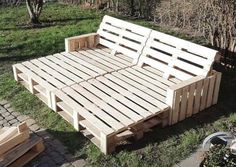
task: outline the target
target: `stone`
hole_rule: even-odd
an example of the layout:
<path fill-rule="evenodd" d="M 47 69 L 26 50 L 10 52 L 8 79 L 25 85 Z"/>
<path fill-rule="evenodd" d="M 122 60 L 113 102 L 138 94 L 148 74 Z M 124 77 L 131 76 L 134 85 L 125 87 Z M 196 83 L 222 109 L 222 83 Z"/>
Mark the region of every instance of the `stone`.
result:
<path fill-rule="evenodd" d="M 71 164 L 74 166 L 77 167 L 85 167 L 86 165 L 86 164 L 85 160 L 81 159 L 77 160 Z"/>
<path fill-rule="evenodd" d="M 0 103 L 0 105 L 4 105 L 8 103 L 9 102 L 5 100 L 1 100 Z"/>
<path fill-rule="evenodd" d="M 0 114 L 4 117 L 6 117 L 10 115 L 10 113 L 9 112 L 5 112 Z"/>
<path fill-rule="evenodd" d="M 14 116 L 10 115 L 8 115 L 8 116 L 4 118 L 8 121 L 9 121 L 15 118 Z"/>
<path fill-rule="evenodd" d="M 0 106 L 0 114 L 1 114 L 7 111 L 4 107 Z"/>
<path fill-rule="evenodd" d="M 19 112 L 15 112 L 15 111 L 11 113 L 13 116 L 17 117 L 21 115 Z"/>
<path fill-rule="evenodd" d="M 21 122 L 22 122 L 30 118 L 29 117 L 29 116 L 24 115 L 20 115 L 16 118 Z"/>
<path fill-rule="evenodd" d="M 4 122 L 3 127 L 10 127 L 10 124 L 9 123 L 5 123 Z"/>
<path fill-rule="evenodd" d="M 12 104 L 8 103 L 4 105 L 4 108 L 8 108 L 7 109 L 11 107 L 11 105 Z"/>
<path fill-rule="evenodd" d="M 11 113 L 15 110 L 11 107 L 6 109 Z"/>
<path fill-rule="evenodd" d="M 14 124 L 19 122 L 18 121 L 17 119 L 13 119 L 9 121 L 10 124 Z"/>
<path fill-rule="evenodd" d="M 36 123 L 36 121 L 30 118 L 31 119 L 27 119 L 26 122 L 27 126 L 30 126 Z"/>
<path fill-rule="evenodd" d="M 59 167 L 68 167 L 73 166 L 69 163 L 64 163 Z"/>
<path fill-rule="evenodd" d="M 32 130 L 34 132 L 40 129 L 40 127 L 36 124 L 33 125 L 29 127 L 31 131 Z"/>

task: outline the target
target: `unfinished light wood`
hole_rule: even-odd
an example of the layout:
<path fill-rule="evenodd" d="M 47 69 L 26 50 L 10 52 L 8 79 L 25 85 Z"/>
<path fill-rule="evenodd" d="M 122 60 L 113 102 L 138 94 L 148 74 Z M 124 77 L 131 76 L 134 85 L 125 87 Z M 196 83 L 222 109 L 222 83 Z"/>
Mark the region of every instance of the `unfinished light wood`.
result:
<path fill-rule="evenodd" d="M 38 137 L 34 136 L 20 144 L 4 154 L 0 157 L 0 166 L 3 167 L 22 167 L 30 161 L 35 157 L 41 153 L 44 149 L 44 147 L 42 139 Z"/>
<path fill-rule="evenodd" d="M 206 76 L 208 75 L 212 67 L 213 62 L 219 58 L 219 55 L 217 51 L 195 44 L 175 37 L 162 33 L 152 30 L 150 37 L 148 40 L 141 57 L 139 61 L 140 66 L 147 64 L 156 68 L 164 72 L 164 77 L 168 79 L 171 75 L 181 80 L 187 80 L 195 76 L 201 75 Z"/>
<path fill-rule="evenodd" d="M 150 34 L 151 30 L 147 28 L 130 23 L 119 19 L 108 16 L 104 16 L 102 21 L 97 32 L 98 33 L 93 33 L 74 37 L 68 38 L 65 39 L 65 44 L 66 52 L 70 52 L 74 51 L 78 49 L 95 47 L 99 44 L 100 44 L 112 50 L 111 54 L 115 57 L 117 53 L 121 53 L 132 58 L 132 60 L 134 64 L 138 62 L 138 59 L 141 54 L 143 49 Z"/>
<path fill-rule="evenodd" d="M 84 48 L 91 47 L 96 47 L 96 46 L 99 42 L 99 37 L 97 33 L 92 33 L 84 35 L 83 35 L 67 38 L 65 40 L 65 48 L 66 52 L 76 51 L 74 50 Z"/>
<path fill-rule="evenodd" d="M 188 80 L 179 84 L 174 85 L 168 88 L 167 92 L 167 96 L 166 103 L 171 107 L 169 120 L 169 124 L 171 125 L 176 123 L 184 119 L 205 109 L 209 107 L 213 104 L 215 99 L 217 99 L 219 91 L 219 84 L 220 83 L 215 81 L 217 77 L 219 82 L 221 76 L 221 73 L 214 71 L 212 75 L 207 77 L 202 76 L 198 76 Z M 214 96 L 217 94 L 217 97 Z"/>
<path fill-rule="evenodd" d="M 162 126 L 171 125 L 183 120 L 217 103 L 220 86 L 221 74 L 212 70 L 212 64 L 220 57 L 217 51 L 174 37 L 108 16 L 105 16 L 96 33 L 89 34 L 65 39 L 66 52 L 59 53 L 52 55 L 17 64 L 13 66 L 15 80 L 25 86 L 30 92 L 34 94 L 44 102 L 57 113 L 87 137 L 106 154 L 114 151 L 115 147 L 119 142 L 131 137 L 137 140 L 143 137 L 144 133 L 157 124 L 161 123 Z"/>
<path fill-rule="evenodd" d="M 110 75 L 105 75 L 105 77 L 101 76 L 96 79 L 91 79 L 87 82 L 83 82 L 65 88 L 61 91 L 57 90 L 52 92 L 52 96 L 54 101 L 53 108 L 56 112 L 65 112 L 71 121 L 66 120 L 73 125 L 78 127 L 76 129 L 84 133 L 83 127 L 86 129 L 86 136 L 90 133 L 93 137 L 93 142 L 106 154 L 112 152 L 118 142 L 132 136 L 135 136 L 137 127 L 144 124 L 143 123 L 155 116 L 161 115 L 169 109 L 167 105 L 158 107 L 157 105 L 144 100 L 140 97 L 129 91 L 122 88 L 121 82 L 113 83 L 112 79 Z M 129 130 L 135 134 L 131 135 L 125 130 Z M 145 124 L 146 129 L 152 127 Z M 68 107 L 61 107 L 62 104 Z M 142 128 L 143 134 L 145 128 Z M 161 119 L 158 123 L 162 123 Z M 149 123 L 149 125 L 155 125 L 150 123 Z M 132 102 L 136 101 L 140 103 Z"/>
<path fill-rule="evenodd" d="M 6 152 L 14 147 L 19 144 L 23 142 L 27 139 L 29 138 L 29 131 L 28 127 L 25 122 L 23 122 L 16 127 L 12 127 L 5 129 L 3 133 L 1 133 L 0 138 L 1 138 L 0 145 L 0 157 Z"/>

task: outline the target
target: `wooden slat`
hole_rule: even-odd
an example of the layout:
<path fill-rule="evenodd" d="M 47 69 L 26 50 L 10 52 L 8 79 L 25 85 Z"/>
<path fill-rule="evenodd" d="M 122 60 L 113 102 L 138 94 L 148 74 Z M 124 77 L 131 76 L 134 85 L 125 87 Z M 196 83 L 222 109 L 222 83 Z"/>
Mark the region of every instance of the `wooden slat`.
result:
<path fill-rule="evenodd" d="M 72 67 L 74 68 L 72 69 L 76 69 L 75 72 L 84 79 L 89 79 L 91 76 L 94 77 L 100 74 L 99 73 L 99 72 L 104 73 L 106 72 L 100 69 L 99 71 L 95 66 L 93 66 L 90 64 L 86 62 L 85 63 L 79 59 L 76 61 L 74 60 L 78 58 L 74 57 L 74 55 L 70 55 L 66 54 L 66 56 L 61 54 L 62 55 L 60 55 L 56 54 L 58 55 L 54 55 L 58 58 L 62 60 L 68 64 Z M 93 70 L 97 70 L 97 72 L 95 71 Z M 79 64 L 80 63 L 82 64 Z"/>
<path fill-rule="evenodd" d="M 93 53 L 88 52 L 88 49 L 84 50 L 80 50 L 78 51 L 79 53 L 84 55 L 89 58 L 96 61 L 97 62 L 102 64 L 108 67 L 109 68 L 113 69 L 114 70 L 120 69 L 120 68 L 119 66 L 114 64 L 114 62 L 108 61 L 99 56 L 95 55 L 91 54 Z"/>
<path fill-rule="evenodd" d="M 179 117 L 179 121 L 181 121 L 185 119 L 187 111 L 187 105 L 188 99 L 187 101 L 188 89 L 190 88 L 186 87 L 184 89 L 183 87 L 181 101 L 180 111 L 179 115 L 180 113 Z"/>
<path fill-rule="evenodd" d="M 200 103 L 202 88 L 203 80 L 201 80 L 197 82 L 196 85 L 196 90 L 195 95 L 194 106 L 193 113 L 195 114 L 199 112 L 200 110 Z"/>
<path fill-rule="evenodd" d="M 108 135 L 114 132 L 115 131 L 101 121 L 87 110 L 83 107 L 81 106 L 75 101 L 66 94 L 63 92 L 59 90 L 55 90 L 57 91 L 53 91 L 52 94 L 56 95 L 56 97 L 60 98 L 63 102 L 67 104 L 67 105 L 72 107 L 74 111 L 79 113 L 83 118 L 87 120 L 92 124 L 96 125 L 97 128 L 102 132 L 107 135 Z"/>
<path fill-rule="evenodd" d="M 119 62 L 123 64 L 124 65 L 129 66 L 133 65 L 132 64 L 131 65 L 132 61 L 127 61 L 127 60 L 123 58 L 124 57 L 124 54 L 123 56 L 123 57 L 120 56 L 119 55 L 121 54 L 116 54 L 115 56 L 111 54 L 106 52 L 102 49 L 97 48 L 93 48 L 94 51 L 106 56 Z"/>
<path fill-rule="evenodd" d="M 194 102 L 194 96 L 196 84 L 194 83 L 190 85 L 188 97 L 187 112 L 186 117 L 188 117 L 192 116 L 193 112 Z"/>
<path fill-rule="evenodd" d="M 95 115 L 112 127 L 116 131 L 121 129 L 124 128 L 124 125 L 123 125 L 116 120 L 112 117 L 103 111 L 94 104 L 89 101 L 89 100 L 85 98 L 80 94 L 74 90 L 68 87 L 66 88 L 64 88 L 63 91 L 70 95 L 72 97 L 85 108 L 92 112 Z"/>
<path fill-rule="evenodd" d="M 51 85 L 51 84 L 47 82 L 40 77 L 34 73 L 32 72 L 27 68 L 21 64 L 15 64 L 14 66 L 22 72 L 28 76 L 29 76 L 35 80 L 37 82 L 44 87 L 47 87 L 48 90 L 54 90 L 55 88 L 55 87 Z"/>
<path fill-rule="evenodd" d="M 115 98 L 119 98 L 125 104 L 129 104 L 129 107 L 133 110 L 140 114 L 141 115 L 145 117 L 151 116 L 151 112 L 156 112 L 160 110 L 156 107 L 145 101 L 139 97 L 124 89 L 120 86 L 119 85 L 114 83 L 114 80 L 116 83 L 120 81 L 119 80 L 115 78 L 108 74 L 108 76 L 107 74 L 105 79 L 105 77 L 101 77 L 97 78 L 98 80 L 111 87 L 119 93 L 117 93 L 113 91 L 113 98 L 116 94 L 117 97 Z M 124 96 L 126 97 L 128 98 L 124 98 Z M 113 79 L 113 83 L 112 81 Z M 147 111 L 151 111 L 149 112 Z"/>
<path fill-rule="evenodd" d="M 78 82 L 76 83 L 83 81 L 83 79 L 82 79 L 69 71 L 65 68 L 63 68 L 60 66 L 51 61 L 49 60 L 51 59 L 47 59 L 48 57 L 44 58 L 39 58 L 38 60 L 42 61 L 41 62 L 46 64 L 62 74 L 68 78 L 74 81 L 74 82 Z"/>
<path fill-rule="evenodd" d="M 118 66 L 120 68 L 124 68 L 128 66 L 120 62 L 120 59 L 115 56 L 108 56 L 104 54 L 102 54 L 93 50 L 94 48 L 91 49 L 86 49 L 87 53 L 88 51 L 89 53 L 101 58 L 107 61 L 108 62 L 112 63 L 114 65 Z"/>
<path fill-rule="evenodd" d="M 89 90 L 89 91 L 95 93 L 93 94 L 98 94 L 100 98 L 117 110 L 131 119 L 136 122 L 140 121 L 143 117 L 139 115 L 132 110 L 128 108 L 128 107 L 124 105 L 119 101 L 112 97 L 112 92 L 108 91 L 106 91 L 110 89 L 110 88 L 104 85 L 97 80 L 93 79 L 87 81 L 92 84 L 92 85 L 91 85 L 86 82 L 81 83 L 82 86 Z M 102 91 L 100 90 L 106 90 L 105 93 Z M 92 86 L 93 84 L 95 86 Z M 110 95 L 107 95 L 108 94 Z"/>
<path fill-rule="evenodd" d="M 77 84 L 75 85 L 73 85 L 72 88 L 76 90 L 78 92 L 79 92 L 88 99 L 89 99 L 95 104 L 108 113 L 112 113 L 112 116 L 118 120 L 123 124 L 126 126 L 128 126 L 134 123 L 134 121 L 133 121 L 127 117 L 125 116 L 115 109 L 102 100 L 100 99 L 99 94 L 93 94 L 93 92 L 90 92 L 81 86 Z"/>
<path fill-rule="evenodd" d="M 77 52 L 72 52 L 70 53 L 76 56 L 76 58 L 79 58 L 85 61 L 90 64 L 90 66 L 92 65 L 97 67 L 98 68 L 103 70 L 107 72 L 109 72 L 113 70 L 113 69 L 105 65 L 100 62 L 90 58 L 84 55 Z"/>
<path fill-rule="evenodd" d="M 46 65 L 40 62 L 39 60 L 36 59 L 29 61 L 34 64 L 36 66 L 42 70 L 46 71 L 47 73 L 51 75 L 55 78 L 64 83 L 67 85 L 71 85 L 75 83 L 74 82 L 68 78 L 60 74 L 60 73 Z"/>
<path fill-rule="evenodd" d="M 29 62 L 23 62 L 22 64 L 26 67 L 33 71 L 33 72 L 37 74 L 41 77 L 42 77 L 49 82 L 54 85 L 58 87 L 59 88 L 65 87 L 66 85 L 60 81 L 56 79 L 47 73 L 41 70 L 41 69 Z"/>
<path fill-rule="evenodd" d="M 209 78 L 208 77 L 204 79 L 203 86 L 203 90 L 201 100 L 200 111 L 204 110 L 206 107 L 207 101 L 207 97 L 209 86 Z"/>
<path fill-rule="evenodd" d="M 210 82 L 209 80 L 209 85 L 207 97 L 207 101 L 206 106 L 207 108 L 211 106 L 213 102 L 213 95 L 214 91 L 215 83 L 216 76 L 214 75 L 212 76 L 209 77 Z"/>
<path fill-rule="evenodd" d="M 221 77 L 222 74 L 220 72 L 216 72 L 216 77 L 215 86 L 213 98 L 213 102 L 212 103 L 213 105 L 217 103 L 218 99 L 219 91 L 220 87 Z"/>

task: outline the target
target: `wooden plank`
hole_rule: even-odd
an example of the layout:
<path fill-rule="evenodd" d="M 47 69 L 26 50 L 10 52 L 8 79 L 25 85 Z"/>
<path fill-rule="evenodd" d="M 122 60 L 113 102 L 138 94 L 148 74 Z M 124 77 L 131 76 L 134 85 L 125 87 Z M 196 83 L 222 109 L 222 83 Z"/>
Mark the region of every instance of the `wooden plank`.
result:
<path fill-rule="evenodd" d="M 209 87 L 209 78 L 207 78 L 209 77 L 205 78 L 203 84 L 203 88 L 201 100 L 200 111 L 204 110 L 206 108 L 207 100 L 207 95 Z"/>
<path fill-rule="evenodd" d="M 41 87 L 47 87 L 48 90 L 53 90 L 56 88 L 50 84 L 34 73 L 32 72 L 27 68 L 21 64 L 15 64 L 14 66 L 18 69 L 24 73 L 28 76 L 29 76 L 35 80 L 35 81 L 41 85 L 43 86 Z"/>
<path fill-rule="evenodd" d="M 27 154 L 28 156 L 27 152 L 31 150 L 39 143 L 42 143 L 42 139 L 38 137 L 34 136 L 35 137 L 32 137 L 28 140 L 27 140 L 13 149 L 5 153 L 1 158 L 3 158 L 3 161 L 0 161 L 0 166 L 4 167 L 8 166 L 13 167 L 21 167 L 31 160 L 34 157 L 44 150 L 44 147 L 42 146 L 41 145 L 40 149 L 34 149 L 32 150 L 37 152 L 34 152 L 34 156 L 32 156 L 28 157 Z"/>
<path fill-rule="evenodd" d="M 127 67 L 125 64 L 121 63 L 119 57 L 117 60 L 116 58 L 118 57 L 114 56 L 111 56 L 113 57 L 105 55 L 100 53 L 93 50 L 94 48 L 90 49 L 86 49 L 87 52 L 91 54 L 96 55 L 96 56 L 105 60 L 108 62 L 112 63 L 114 65 L 118 66 L 119 68 L 123 68 Z"/>
<path fill-rule="evenodd" d="M 23 142 L 29 138 L 29 130 L 24 130 L 26 131 L 23 131 L 19 133 L 17 133 L 13 136 L 4 142 L 1 142 L 0 147 L 1 148 L 0 151 L 0 157 L 3 156 L 4 153 L 10 150 L 14 147 Z"/>
<path fill-rule="evenodd" d="M 119 112 L 119 111 L 115 109 L 102 100 L 100 99 L 99 94 L 93 94 L 93 92 L 89 92 L 89 91 L 85 89 L 81 86 L 77 84 L 75 85 L 73 85 L 72 88 L 84 95 L 87 99 L 89 99 L 95 104 L 112 116 L 121 122 L 123 125 L 128 126 L 134 123 L 134 121 L 133 121 Z"/>
<path fill-rule="evenodd" d="M 178 122 L 179 121 L 179 117 L 180 103 L 181 90 L 178 90 L 174 92 L 173 97 L 174 97 L 173 100 L 172 112 L 171 123 L 172 125 Z"/>
<path fill-rule="evenodd" d="M 136 112 L 141 115 L 145 117 L 147 117 L 151 116 L 151 113 L 149 112 L 155 112 L 159 111 L 159 109 L 151 104 L 145 101 L 141 98 L 124 89 L 120 86 L 117 84 L 115 84 L 120 81 L 112 76 L 113 75 L 107 74 L 106 77 L 107 78 L 103 77 L 96 78 L 100 81 L 108 86 L 112 87 L 113 89 L 117 91 L 118 92 L 113 92 L 112 96 L 116 98 L 118 99 L 116 100 L 120 100 L 125 104 L 129 104 L 129 107 Z M 116 83 L 114 83 L 115 81 Z M 125 98 L 126 97 L 128 98 Z"/>
<path fill-rule="evenodd" d="M 164 88 L 155 85 L 151 83 L 146 81 L 142 78 L 136 76 L 131 73 L 127 72 L 129 70 L 120 70 L 119 73 L 125 75 L 127 77 L 128 77 L 134 81 L 135 81 L 140 84 L 136 87 L 139 87 L 142 91 L 142 86 L 140 86 L 141 84 L 145 86 L 144 90 L 145 88 L 146 90 L 148 86 L 149 89 L 151 89 L 164 96 L 166 96 L 166 88 L 162 89 Z M 137 84 L 131 84 L 135 86 Z M 163 85 L 159 84 L 157 85 L 161 85 L 161 86 Z M 128 81 L 127 81 L 127 82 L 131 83 Z M 155 83 L 157 83 L 156 81 Z"/>
<path fill-rule="evenodd" d="M 89 63 L 81 64 L 78 63 L 72 59 L 69 59 L 74 56 L 70 56 L 70 58 L 67 57 L 61 54 L 55 54 L 57 55 L 53 55 L 57 58 L 63 61 L 64 61 L 66 66 L 68 65 L 71 66 L 71 70 L 73 70 L 76 74 L 76 75 L 80 76 L 84 79 L 86 80 L 92 78 L 90 77 L 94 77 L 97 76 L 99 71 L 99 69 L 98 72 L 94 71 L 94 70 L 98 70 L 96 68 L 93 69 L 93 66 L 91 67 L 90 68 L 91 64 L 89 67 Z M 101 71 L 104 72 L 105 74 L 105 71 Z M 60 64 L 62 64 L 61 62 Z"/>
<path fill-rule="evenodd" d="M 56 64 L 52 61 L 49 60 L 51 59 L 47 59 L 48 57 L 44 58 L 41 58 L 37 59 L 44 63 L 51 67 L 62 74 L 70 79 L 74 82 L 78 82 L 76 83 L 83 81 L 83 79 L 82 79 L 69 71 L 65 68 L 63 68 L 60 66 Z"/>
<path fill-rule="evenodd" d="M 90 58 L 84 55 L 79 53 L 80 52 L 69 52 L 77 57 L 75 58 L 79 58 L 78 57 L 83 60 L 90 64 L 90 66 L 92 65 L 97 67 L 98 68 L 103 70 L 107 72 L 109 72 L 113 70 L 113 69 L 104 64 L 100 63 L 100 62 Z"/>
<path fill-rule="evenodd" d="M 65 76 L 61 74 L 55 70 L 48 66 L 36 59 L 29 61 L 32 63 L 42 70 L 46 71 L 47 73 L 51 75 L 55 78 L 64 83 L 67 85 L 71 85 L 75 83 L 75 82 Z"/>
<path fill-rule="evenodd" d="M 21 157 L 14 162 L 15 163 L 10 164 L 10 166 L 8 167 L 19 167 L 23 166 L 33 159 L 41 153 L 45 149 L 42 141 L 36 145 L 29 151 Z"/>
<path fill-rule="evenodd" d="M 162 78 L 162 76 L 155 74 L 149 71 L 149 70 L 146 66 L 142 68 L 141 68 L 137 66 L 133 66 L 132 69 L 134 69 L 140 73 L 145 75 L 155 80 L 157 80 L 164 84 L 168 86 L 173 85 L 174 85 L 174 83 L 166 79 Z"/>
<path fill-rule="evenodd" d="M 78 112 L 84 119 L 88 120 L 91 124 L 96 125 L 97 128 L 104 133 L 108 135 L 113 133 L 115 131 L 101 121 L 87 110 L 83 107 L 80 105 L 66 94 L 63 92 L 59 90 L 56 90 L 51 93 L 62 100 L 61 101 L 65 102 L 67 105 L 72 107 L 74 111 Z"/>
<path fill-rule="evenodd" d="M 9 129 L 2 134 L 1 133 L 0 140 L 0 144 L 5 142 L 15 136 L 18 132 L 17 127 L 10 127 Z"/>
<path fill-rule="evenodd" d="M 188 85 L 186 88 L 185 86 L 182 90 L 181 104 L 180 106 L 179 121 L 181 121 L 185 119 L 186 118 L 187 108 L 187 104 L 188 106 L 187 101 L 188 103 L 187 96 L 189 88 Z"/>
<path fill-rule="evenodd" d="M 115 56 L 111 54 L 106 52 L 102 49 L 97 48 L 93 48 L 94 51 L 101 54 L 111 58 L 112 59 L 117 61 L 121 63 L 126 66 L 131 66 L 132 65 L 132 61 L 128 61 L 125 59 L 124 59 L 120 56 L 119 55 L 121 54 L 116 54 Z"/>
<path fill-rule="evenodd" d="M 101 56 L 94 55 L 89 52 L 88 52 L 87 48 L 86 50 L 79 50 L 78 52 L 81 54 L 86 55 L 84 56 L 91 58 L 89 59 L 95 60 L 95 61 L 108 67 L 109 68 L 114 69 L 112 70 L 117 70 L 121 68 L 122 67 L 117 66 L 119 65 L 114 64 L 114 62 L 108 61 L 103 58 L 99 57 Z"/>
<path fill-rule="evenodd" d="M 119 83 L 119 85 L 125 88 L 134 94 L 135 94 L 143 99 L 148 102 L 152 102 L 151 105 L 153 105 L 161 109 L 162 110 L 163 108 L 167 108 L 167 105 L 161 101 L 165 101 L 164 95 L 163 97 L 160 92 L 160 94 L 154 92 L 153 90 L 149 89 L 149 87 L 145 87 L 144 85 L 141 85 L 126 77 L 121 75 L 120 73 L 114 72 L 113 71 L 112 75 L 109 79 L 113 80 L 115 82 Z M 148 107 L 149 105 L 148 103 L 144 104 L 141 102 L 142 105 Z M 151 110 L 149 111 L 156 113 L 155 111 Z M 114 77 L 112 77 L 112 76 L 116 76 Z M 116 79 L 119 78 L 119 80 Z M 152 107 L 148 108 L 151 109 L 151 108 Z M 166 95 L 166 92 L 165 93 Z"/>
<path fill-rule="evenodd" d="M 95 115 L 103 121 L 105 122 L 115 130 L 117 131 L 125 127 L 123 125 L 112 117 L 99 108 L 94 104 L 92 103 L 87 99 L 83 97 L 84 96 L 78 93 L 80 92 L 77 92 L 69 87 L 67 87 L 62 90 L 72 97 L 85 108 L 92 112 Z"/>
<path fill-rule="evenodd" d="M 98 94 L 100 98 L 117 110 L 131 119 L 136 122 L 140 121 L 143 117 L 139 115 L 135 112 L 126 106 L 124 105 L 119 101 L 112 97 L 113 93 L 114 92 L 106 91 L 111 89 L 105 85 L 101 83 L 98 80 L 92 79 L 87 81 L 93 85 L 91 85 L 86 82 L 81 83 L 81 85 L 87 89 L 95 94 Z M 106 90 L 105 93 L 103 91 L 105 90 Z M 109 94 L 110 96 L 106 95 Z M 104 90 L 102 91 L 100 90 Z"/>
<path fill-rule="evenodd" d="M 207 108 L 211 106 L 213 102 L 213 96 L 215 84 L 216 76 L 214 75 L 212 76 L 210 76 L 209 79 L 210 80 L 209 85 L 207 97 L 207 101 L 206 106 Z"/>
<path fill-rule="evenodd" d="M 195 114 L 199 112 L 200 110 L 200 102 L 202 90 L 203 85 L 201 84 L 203 84 L 203 80 L 199 80 L 201 81 L 196 82 L 196 90 L 195 94 L 194 105 L 193 114 Z"/>
<path fill-rule="evenodd" d="M 26 67 L 33 71 L 34 72 L 41 77 L 42 77 L 50 83 L 54 85 L 59 88 L 65 87 L 66 85 L 60 81 L 56 79 L 47 73 L 43 71 L 39 68 L 30 62 L 23 62 L 22 64 Z"/>
<path fill-rule="evenodd" d="M 186 117 L 188 117 L 192 116 L 193 112 L 194 104 L 194 96 L 196 84 L 194 83 L 193 83 L 188 87 L 190 87 L 189 90 L 188 97 L 188 101 L 187 112 Z"/>
<path fill-rule="evenodd" d="M 215 86 L 213 98 L 213 102 L 212 103 L 213 105 L 217 103 L 218 99 L 219 92 L 221 79 L 222 75 L 222 73 L 218 72 L 216 72 L 216 77 Z"/>
<path fill-rule="evenodd" d="M 217 53 L 217 51 L 200 45 L 195 44 L 185 40 L 169 35 L 156 31 L 152 30 L 150 37 L 151 35 L 151 37 L 159 39 L 161 42 L 166 43 L 173 46 L 176 46 L 181 49 L 181 48 L 186 49 L 190 52 L 197 54 L 206 58 L 210 60 L 214 60 L 215 57 Z"/>
<path fill-rule="evenodd" d="M 85 128 L 93 135 L 98 139 L 100 139 L 100 131 L 94 126 L 86 120 L 82 120 L 81 122 L 80 120 L 80 124 Z"/>

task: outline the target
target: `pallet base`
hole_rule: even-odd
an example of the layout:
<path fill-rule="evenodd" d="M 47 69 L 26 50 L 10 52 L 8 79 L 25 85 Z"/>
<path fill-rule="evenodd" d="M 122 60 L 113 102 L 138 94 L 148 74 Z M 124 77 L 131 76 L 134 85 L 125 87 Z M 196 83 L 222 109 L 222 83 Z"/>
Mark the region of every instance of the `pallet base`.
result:
<path fill-rule="evenodd" d="M 0 157 L 0 166 L 3 167 L 7 167 L 5 166 L 12 167 L 22 167 L 38 155 L 44 150 L 44 147 L 42 139 L 38 137 L 34 136 L 32 137 L 21 144 L 12 149 L 4 154 Z"/>

